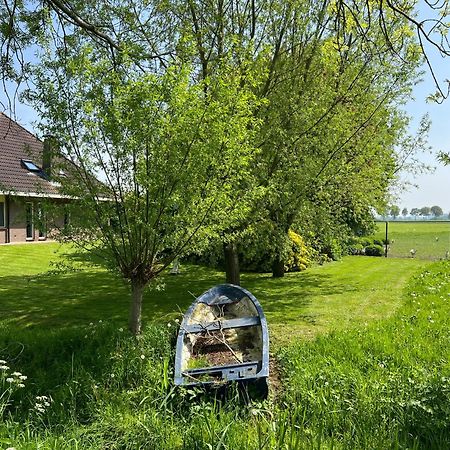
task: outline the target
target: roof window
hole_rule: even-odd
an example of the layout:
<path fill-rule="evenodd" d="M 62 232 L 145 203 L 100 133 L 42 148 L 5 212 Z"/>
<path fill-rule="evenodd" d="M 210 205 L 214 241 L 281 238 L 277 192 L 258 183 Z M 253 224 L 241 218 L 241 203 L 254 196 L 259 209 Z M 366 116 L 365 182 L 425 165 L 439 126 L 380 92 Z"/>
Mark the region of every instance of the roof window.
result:
<path fill-rule="evenodd" d="M 41 169 L 35 165 L 32 161 L 28 160 L 24 160 L 22 159 L 21 161 L 24 166 L 30 171 L 35 172 L 40 172 Z"/>

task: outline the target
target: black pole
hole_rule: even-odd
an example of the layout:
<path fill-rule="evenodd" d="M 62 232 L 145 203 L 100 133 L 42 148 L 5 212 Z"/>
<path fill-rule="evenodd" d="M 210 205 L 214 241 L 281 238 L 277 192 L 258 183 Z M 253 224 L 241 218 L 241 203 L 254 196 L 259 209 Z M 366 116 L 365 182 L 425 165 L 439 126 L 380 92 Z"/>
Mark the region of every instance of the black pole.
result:
<path fill-rule="evenodd" d="M 387 259 L 388 255 L 388 221 L 386 221 L 385 224 L 385 256 Z"/>

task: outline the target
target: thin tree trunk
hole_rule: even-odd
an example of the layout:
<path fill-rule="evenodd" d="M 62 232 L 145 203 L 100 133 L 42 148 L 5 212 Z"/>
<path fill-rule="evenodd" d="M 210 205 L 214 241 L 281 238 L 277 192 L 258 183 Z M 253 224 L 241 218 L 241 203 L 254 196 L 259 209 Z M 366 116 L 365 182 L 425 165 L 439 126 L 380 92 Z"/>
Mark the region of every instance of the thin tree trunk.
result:
<path fill-rule="evenodd" d="M 141 330 L 142 303 L 143 298 L 143 294 L 145 285 L 135 280 L 132 280 L 131 283 L 132 296 L 131 303 L 129 321 L 129 328 L 131 332 L 136 335 L 140 334 Z"/>
<path fill-rule="evenodd" d="M 231 284 L 240 285 L 240 274 L 239 259 L 237 245 L 235 242 L 223 243 L 225 263 L 226 277 L 226 282 Z"/>
<path fill-rule="evenodd" d="M 274 260 L 272 266 L 272 274 L 273 278 L 284 277 L 285 271 L 284 266 L 284 262 L 280 256 L 278 255 Z"/>

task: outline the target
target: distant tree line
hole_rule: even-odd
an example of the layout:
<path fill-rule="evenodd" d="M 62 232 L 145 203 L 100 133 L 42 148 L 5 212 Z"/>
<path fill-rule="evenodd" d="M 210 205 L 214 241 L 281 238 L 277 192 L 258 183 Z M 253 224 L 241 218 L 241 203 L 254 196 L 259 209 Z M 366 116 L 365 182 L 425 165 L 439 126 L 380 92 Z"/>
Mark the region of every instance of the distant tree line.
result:
<path fill-rule="evenodd" d="M 395 219 L 399 216 L 401 211 L 401 214 L 404 218 L 408 216 L 419 217 L 425 217 L 427 218 L 431 216 L 435 218 L 444 216 L 444 212 L 440 206 L 436 205 L 430 207 L 426 206 L 419 208 L 412 208 L 409 212 L 406 207 L 400 210 L 400 207 L 396 205 L 391 205 L 387 210 L 385 215 L 389 215 Z M 449 217 L 450 219 L 450 212 Z"/>

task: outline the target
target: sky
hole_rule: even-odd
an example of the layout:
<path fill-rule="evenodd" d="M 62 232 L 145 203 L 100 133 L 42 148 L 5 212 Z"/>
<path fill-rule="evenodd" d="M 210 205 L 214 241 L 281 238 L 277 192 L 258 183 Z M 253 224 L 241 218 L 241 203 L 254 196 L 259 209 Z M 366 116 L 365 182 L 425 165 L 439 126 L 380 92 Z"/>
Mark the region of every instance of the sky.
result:
<path fill-rule="evenodd" d="M 392 201 L 403 209 L 405 207 L 409 210 L 415 207 L 419 208 L 426 206 L 439 205 L 445 213 L 450 213 L 450 166 L 445 167 L 437 161 L 436 156 L 437 151 L 450 151 L 450 98 L 440 104 L 426 102 L 427 96 L 435 91 L 431 73 L 427 72 L 423 75 L 424 81 L 415 87 L 413 99 L 405 106 L 405 111 L 412 117 L 411 130 L 413 134 L 421 118 L 428 112 L 431 122 L 428 142 L 431 148 L 431 154 L 418 154 L 420 160 L 429 165 L 434 167 L 434 171 L 413 177 L 405 174 L 401 177 L 418 187 L 410 186 L 407 191 L 400 194 L 398 199 Z M 439 60 L 434 64 L 441 79 L 445 79 L 445 71 L 450 78 L 450 60 Z"/>

